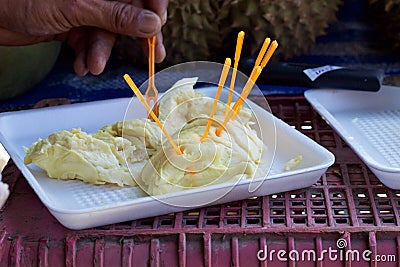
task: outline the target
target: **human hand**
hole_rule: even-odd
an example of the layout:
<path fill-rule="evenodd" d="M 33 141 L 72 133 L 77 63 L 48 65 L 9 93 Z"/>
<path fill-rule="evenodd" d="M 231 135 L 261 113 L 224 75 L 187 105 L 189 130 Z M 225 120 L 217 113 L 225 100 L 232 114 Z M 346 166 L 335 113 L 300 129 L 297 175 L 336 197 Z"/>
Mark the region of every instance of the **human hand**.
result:
<path fill-rule="evenodd" d="M 95 75 L 99 74 L 104 70 L 106 63 L 109 58 L 116 39 L 116 34 L 122 34 L 134 37 L 145 38 L 157 35 L 157 40 L 155 61 L 159 63 L 165 58 L 165 51 L 160 27 L 166 22 L 168 0 L 121 0 L 117 1 L 99 0 L 54 0 L 50 1 L 42 0 L 0 0 L 0 45 L 25 45 L 54 40 L 66 41 L 75 50 L 74 70 L 79 75 L 84 75 L 90 72 Z"/>

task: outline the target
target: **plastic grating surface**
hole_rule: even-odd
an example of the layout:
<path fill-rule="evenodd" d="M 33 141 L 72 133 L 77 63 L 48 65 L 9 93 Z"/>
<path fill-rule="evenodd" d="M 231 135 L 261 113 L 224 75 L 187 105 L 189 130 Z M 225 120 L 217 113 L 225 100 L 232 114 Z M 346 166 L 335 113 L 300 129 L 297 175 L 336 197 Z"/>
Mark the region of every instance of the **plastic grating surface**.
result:
<path fill-rule="evenodd" d="M 385 158 L 392 167 L 400 167 L 400 161 L 400 110 L 386 110 L 388 111 L 364 112 L 357 112 L 352 115 L 356 118 L 357 123 L 354 124 L 362 131 L 370 144 Z"/>
<path fill-rule="evenodd" d="M 274 114 L 333 152 L 336 158 L 335 164 L 328 169 L 318 182 L 309 188 L 181 212 L 78 231 L 69 230 L 60 225 L 45 208 L 11 161 L 3 173 L 3 180 L 9 184 L 12 194 L 1 211 L 0 222 L 0 266 L 295 266 L 296 262 L 279 260 L 276 255 L 264 261 L 257 259 L 257 252 L 261 249 L 304 252 L 312 250 L 318 253 L 329 248 L 338 249 L 337 241 L 346 242 L 346 247 L 340 251 L 371 251 L 372 256 L 385 256 L 386 262 L 367 262 L 362 259 L 330 258 L 326 257 L 319 261 L 317 266 L 349 266 L 397 266 L 400 255 L 400 190 L 391 190 L 384 186 L 330 127 L 311 107 L 302 96 L 280 97 L 270 95 L 267 99 Z M 297 262 L 303 266 L 316 266 L 312 259 L 301 259 Z"/>
<path fill-rule="evenodd" d="M 90 184 L 82 184 L 81 182 L 72 180 L 66 181 L 59 181 L 64 183 L 65 188 L 71 192 L 71 197 L 77 204 L 78 208 L 92 208 L 97 207 L 100 205 L 111 204 L 115 202 L 127 200 L 132 199 L 133 194 L 132 189 L 127 187 L 122 189 L 114 187 L 101 187 L 94 186 Z M 137 195 L 142 195 L 144 194 L 137 193 Z"/>

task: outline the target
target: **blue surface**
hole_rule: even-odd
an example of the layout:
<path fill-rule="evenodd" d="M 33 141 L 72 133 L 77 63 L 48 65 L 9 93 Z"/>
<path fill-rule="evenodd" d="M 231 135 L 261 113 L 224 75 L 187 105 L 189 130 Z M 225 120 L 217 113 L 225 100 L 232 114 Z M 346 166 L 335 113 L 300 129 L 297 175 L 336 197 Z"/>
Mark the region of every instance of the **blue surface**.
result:
<path fill-rule="evenodd" d="M 327 34 L 318 38 L 315 45 L 305 54 L 291 59 L 290 62 L 313 64 L 329 64 L 356 67 L 360 66 L 375 69 L 381 69 L 387 74 L 400 74 L 400 55 L 386 51 L 382 51 L 381 39 L 368 18 L 368 10 L 367 1 L 357 0 L 346 0 L 337 13 L 338 21 L 330 26 L 327 30 Z M 122 77 L 124 73 L 129 73 L 137 85 L 142 84 L 147 78 L 147 70 L 125 65 L 115 61 L 109 63 L 106 70 L 102 75 L 96 76 L 88 75 L 84 77 L 76 76 L 72 68 L 72 63 L 64 58 L 59 60 L 47 78 L 26 94 L 18 98 L 4 102 L 0 102 L 0 110 L 7 110 L 29 108 L 42 99 L 51 98 L 67 98 L 74 102 L 82 102 L 114 98 L 132 96 L 133 94 L 126 84 Z M 261 84 L 257 84 L 265 95 L 278 94 L 301 94 L 309 88 L 297 87 L 276 86 Z"/>
<path fill-rule="evenodd" d="M 47 78 L 23 96 L 4 102 L 0 103 L 0 109 L 27 108 L 31 107 L 37 102 L 43 99 L 50 98 L 67 98 L 73 102 L 82 102 L 105 99 L 132 96 L 132 92 L 126 84 L 122 77 L 124 73 L 129 73 L 137 85 L 142 84 L 147 78 L 147 72 L 133 67 L 123 66 L 114 66 L 108 69 L 103 74 L 98 76 L 88 75 L 84 77 L 80 77 L 75 74 L 72 68 L 65 67 L 64 64 L 59 64 L 63 66 L 56 65 Z"/>

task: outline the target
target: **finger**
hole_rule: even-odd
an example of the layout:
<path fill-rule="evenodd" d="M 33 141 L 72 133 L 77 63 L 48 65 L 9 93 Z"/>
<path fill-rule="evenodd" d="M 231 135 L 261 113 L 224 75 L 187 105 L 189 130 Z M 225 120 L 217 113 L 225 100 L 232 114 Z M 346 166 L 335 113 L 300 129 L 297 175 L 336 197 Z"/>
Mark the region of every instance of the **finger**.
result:
<path fill-rule="evenodd" d="M 168 0 L 151 0 L 147 1 L 137 0 L 117 0 L 120 2 L 130 3 L 135 6 L 141 8 L 145 8 L 155 12 L 160 18 L 163 26 L 166 22 L 167 18 L 167 14 Z"/>
<path fill-rule="evenodd" d="M 164 60 L 166 56 L 166 51 L 163 42 L 163 36 L 161 32 L 157 34 L 156 44 L 155 49 L 155 61 L 156 63 L 160 63 Z"/>
<path fill-rule="evenodd" d="M 155 61 L 156 63 L 160 63 L 164 60 L 166 55 L 166 51 L 163 42 L 163 36 L 161 32 L 157 34 L 155 49 Z M 149 54 L 148 49 L 149 51 L 148 43 L 146 38 L 141 38 L 140 41 L 141 46 L 143 51 L 146 56 L 150 55 Z"/>
<path fill-rule="evenodd" d="M 76 54 L 73 65 L 75 73 L 80 76 L 85 76 L 89 71 L 89 70 L 86 63 L 87 54 L 87 50 L 86 49 L 82 49 L 78 54 Z"/>
<path fill-rule="evenodd" d="M 86 63 L 87 54 L 88 40 L 88 31 L 84 28 L 76 28 L 70 31 L 66 37 L 66 42 L 72 47 L 75 53 L 75 57 L 73 65 L 75 71 L 78 75 L 83 76 L 87 74 L 89 70 Z"/>
<path fill-rule="evenodd" d="M 112 32 L 143 38 L 150 37 L 158 33 L 161 29 L 161 19 L 157 14 L 151 11 L 133 6 L 134 5 L 114 1 L 92 0 L 87 0 L 85 1 L 79 1 L 75 2 L 75 5 L 70 5 L 67 14 L 78 25 L 85 25 L 94 26 Z"/>
<path fill-rule="evenodd" d="M 153 11 L 160 16 L 162 25 L 163 25 L 166 23 L 167 19 L 167 14 L 168 0 L 149 0 L 145 2 L 145 8 L 149 9 Z"/>
<path fill-rule="evenodd" d="M 110 32 L 98 29 L 94 29 L 91 33 L 89 40 L 88 46 L 87 65 L 89 70 L 92 74 L 97 75 L 103 72 L 107 62 L 111 54 L 112 48 L 115 42 L 115 34 Z"/>

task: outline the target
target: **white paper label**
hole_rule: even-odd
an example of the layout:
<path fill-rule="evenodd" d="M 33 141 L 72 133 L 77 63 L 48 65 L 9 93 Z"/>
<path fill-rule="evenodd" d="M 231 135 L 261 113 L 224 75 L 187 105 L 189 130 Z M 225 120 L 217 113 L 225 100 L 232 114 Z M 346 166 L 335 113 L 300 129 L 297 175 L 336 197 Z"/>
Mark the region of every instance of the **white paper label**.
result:
<path fill-rule="evenodd" d="M 324 65 L 326 66 L 316 67 L 318 68 L 306 69 L 302 71 L 309 77 L 309 79 L 312 81 L 316 80 L 319 76 L 327 72 L 339 69 L 342 69 L 343 67 L 338 66 Z"/>

